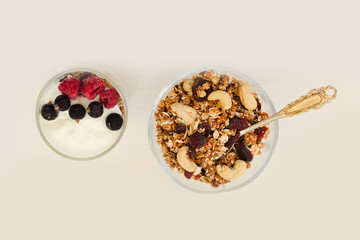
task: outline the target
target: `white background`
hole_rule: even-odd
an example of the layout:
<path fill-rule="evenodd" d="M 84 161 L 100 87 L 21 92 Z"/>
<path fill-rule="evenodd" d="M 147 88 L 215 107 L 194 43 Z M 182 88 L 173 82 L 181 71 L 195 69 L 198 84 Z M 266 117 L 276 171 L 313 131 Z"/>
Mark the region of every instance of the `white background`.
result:
<path fill-rule="evenodd" d="M 359 132 L 360 44 L 359 23 L 359 1 L 304 0 L 300 1 L 165 1 L 0 1 L 1 126 L 0 195 L 0 240 L 130 239 L 359 239 L 359 186 L 360 181 Z M 156 96 L 167 82 L 185 71 L 208 65 L 225 66 L 247 74 L 262 85 L 273 100 L 277 110 L 311 89 L 330 84 L 338 88 L 338 98 L 318 111 L 313 111 L 293 118 L 281 120 L 278 144 L 270 164 L 256 180 L 242 189 L 218 195 L 202 195 L 189 192 L 172 182 L 153 159 L 147 140 L 147 121 Z M 34 111 L 37 97 L 42 87 L 54 74 L 73 67 L 104 67 L 119 75 L 126 89 L 129 108 L 129 123 L 122 141 L 113 151 L 96 160 L 84 162 L 67 160 L 52 152 L 41 139 L 35 124 Z"/>

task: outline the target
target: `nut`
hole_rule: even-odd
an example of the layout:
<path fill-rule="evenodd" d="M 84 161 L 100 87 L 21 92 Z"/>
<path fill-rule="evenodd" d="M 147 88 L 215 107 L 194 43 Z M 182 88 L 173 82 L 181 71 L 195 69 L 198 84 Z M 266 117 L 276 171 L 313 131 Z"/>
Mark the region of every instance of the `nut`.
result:
<path fill-rule="evenodd" d="M 213 138 L 216 139 L 218 139 L 219 135 L 219 133 L 216 129 L 213 134 Z"/>
<path fill-rule="evenodd" d="M 226 92 L 221 90 L 218 90 L 213 92 L 208 96 L 208 100 L 219 100 L 221 102 L 223 110 L 227 110 L 227 109 L 231 108 L 232 104 L 232 103 L 230 95 Z"/>
<path fill-rule="evenodd" d="M 192 79 L 188 79 L 184 81 L 183 84 L 183 88 L 186 92 L 190 92 L 192 91 L 192 87 L 194 83 L 194 80 Z"/>
<path fill-rule="evenodd" d="M 233 168 L 229 168 L 228 166 L 224 165 L 217 165 L 216 168 L 217 173 L 223 178 L 229 180 L 233 180 L 239 177 L 244 174 L 247 168 L 247 166 L 246 162 L 241 160 L 237 160 Z"/>
<path fill-rule="evenodd" d="M 224 134 L 218 139 L 218 140 L 223 143 L 226 143 L 227 142 L 229 138 L 228 139 L 228 135 Z"/>
<path fill-rule="evenodd" d="M 197 167 L 197 168 L 193 174 L 195 176 L 201 173 L 201 167 Z"/>
<path fill-rule="evenodd" d="M 197 92 L 199 97 L 202 98 L 203 98 L 207 95 L 205 91 L 203 90 L 201 90 Z"/>
<path fill-rule="evenodd" d="M 196 164 L 189 158 L 188 154 L 189 148 L 186 146 L 184 146 L 180 148 L 177 154 L 177 160 L 178 162 L 186 171 L 191 172 L 195 172 L 197 169 L 198 168 Z"/>
<path fill-rule="evenodd" d="M 240 98 L 241 102 L 244 106 L 246 108 L 249 110 L 255 110 L 257 106 L 257 102 L 253 94 L 252 87 L 253 86 L 249 83 L 243 83 L 239 86 L 238 90 L 238 94 Z"/>
<path fill-rule="evenodd" d="M 183 120 L 185 125 L 189 125 L 193 123 L 198 116 L 198 115 L 195 109 L 189 106 L 179 103 L 172 103 L 170 107 L 177 115 L 179 117 Z"/>
<path fill-rule="evenodd" d="M 172 90 L 168 92 L 167 97 L 173 97 L 177 96 L 174 90 L 175 89 L 170 89 Z"/>

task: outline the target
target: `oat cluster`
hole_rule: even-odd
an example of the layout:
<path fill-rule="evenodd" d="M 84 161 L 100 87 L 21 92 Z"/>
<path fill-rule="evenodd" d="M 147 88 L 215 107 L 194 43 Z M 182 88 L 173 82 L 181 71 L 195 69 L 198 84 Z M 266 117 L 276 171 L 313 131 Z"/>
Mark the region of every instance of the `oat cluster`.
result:
<path fill-rule="evenodd" d="M 269 134 L 268 126 L 263 127 L 239 137 L 239 131 L 268 117 L 267 113 L 261 111 L 261 103 L 256 93 L 252 92 L 251 85 L 230 77 L 225 74 L 219 74 L 211 70 L 202 72 L 182 81 L 173 87 L 165 98 L 161 100 L 155 113 L 157 125 L 157 139 L 162 148 L 163 156 L 171 169 L 176 169 L 187 178 L 208 183 L 215 187 L 227 183 L 243 174 L 247 168 L 251 167 L 250 162 L 253 156 L 261 154 L 261 150 L 264 146 L 262 142 Z M 254 110 L 254 102 L 250 101 L 256 101 Z"/>

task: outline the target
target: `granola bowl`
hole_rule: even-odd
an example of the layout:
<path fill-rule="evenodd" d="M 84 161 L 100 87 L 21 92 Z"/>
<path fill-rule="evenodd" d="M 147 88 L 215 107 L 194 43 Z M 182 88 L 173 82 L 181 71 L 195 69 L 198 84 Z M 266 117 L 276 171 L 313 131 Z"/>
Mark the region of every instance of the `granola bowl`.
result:
<path fill-rule="evenodd" d="M 207 67 L 190 71 L 182 74 L 168 83 L 160 93 L 152 110 L 149 122 L 148 134 L 150 146 L 154 157 L 169 177 L 181 186 L 189 190 L 200 193 L 216 193 L 230 191 L 243 187 L 255 179 L 264 169 L 270 160 L 278 139 L 278 122 L 272 122 L 266 126 L 255 130 L 240 137 L 239 131 L 274 114 L 275 109 L 271 100 L 265 91 L 261 88 L 259 84 L 244 74 L 229 69 L 217 67 Z"/>
<path fill-rule="evenodd" d="M 42 89 L 38 97 L 35 112 L 36 123 L 40 134 L 44 141 L 53 151 L 62 156 L 74 160 L 89 160 L 101 157 L 115 147 L 123 136 L 127 124 L 128 112 L 123 89 L 118 87 L 118 79 L 111 73 L 104 74 L 96 70 L 84 68 L 77 68 L 64 71 L 56 75 L 49 80 Z"/>

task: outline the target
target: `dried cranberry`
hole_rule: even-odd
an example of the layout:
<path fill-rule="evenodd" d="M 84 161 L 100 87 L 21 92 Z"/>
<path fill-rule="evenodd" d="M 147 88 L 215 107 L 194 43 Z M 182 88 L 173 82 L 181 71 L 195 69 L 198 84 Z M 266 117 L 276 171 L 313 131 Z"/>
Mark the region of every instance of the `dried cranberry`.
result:
<path fill-rule="evenodd" d="M 193 172 L 189 172 L 185 170 L 184 172 L 184 176 L 188 179 L 192 179 L 191 178 L 193 174 Z"/>
<path fill-rule="evenodd" d="M 257 136 L 257 140 L 260 141 L 264 136 L 267 130 L 267 128 L 265 127 L 262 127 L 255 129 L 254 132 Z"/>
<path fill-rule="evenodd" d="M 189 156 L 191 160 L 196 160 L 196 151 L 191 145 L 187 146 L 189 147 Z"/>
<path fill-rule="evenodd" d="M 238 130 L 234 136 L 233 136 L 226 142 L 224 146 L 228 148 L 231 148 L 235 143 L 236 142 L 239 140 L 240 136 L 240 132 Z"/>
<path fill-rule="evenodd" d="M 198 180 L 200 177 L 199 173 L 198 175 L 195 175 L 194 178 L 196 180 Z"/>
<path fill-rule="evenodd" d="M 253 155 L 247 148 L 244 144 L 243 141 L 237 141 L 234 146 L 237 152 L 239 158 L 244 161 L 249 162 L 251 162 L 253 158 Z"/>
<path fill-rule="evenodd" d="M 197 94 L 196 89 L 204 84 L 209 81 L 200 78 L 198 78 L 194 80 L 194 83 L 192 89 L 193 98 L 197 101 L 199 102 L 203 102 L 203 101 L 207 100 L 208 95 L 212 92 L 212 88 L 210 86 L 210 89 L 206 90 L 205 89 L 206 95 L 205 97 L 199 97 Z"/>
<path fill-rule="evenodd" d="M 199 124 L 198 128 L 202 129 L 203 127 L 204 131 L 203 134 L 207 136 L 209 135 L 211 131 L 211 127 L 208 122 L 204 122 L 200 124 Z"/>
<path fill-rule="evenodd" d="M 261 110 L 262 105 L 257 99 L 257 109 L 260 110 Z"/>
<path fill-rule="evenodd" d="M 175 133 L 182 133 L 186 131 L 186 126 L 182 124 L 177 125 L 175 127 L 175 131 L 174 129 Z"/>
<path fill-rule="evenodd" d="M 245 129 L 250 125 L 248 121 L 246 120 L 248 119 L 243 119 L 236 116 L 234 118 L 230 119 L 229 124 L 227 127 L 227 128 L 232 129 L 244 130 Z"/>
<path fill-rule="evenodd" d="M 190 136 L 189 140 L 192 147 L 196 149 L 199 149 L 205 146 L 207 141 L 206 136 L 203 134 L 197 132 L 195 133 L 194 134 Z"/>

